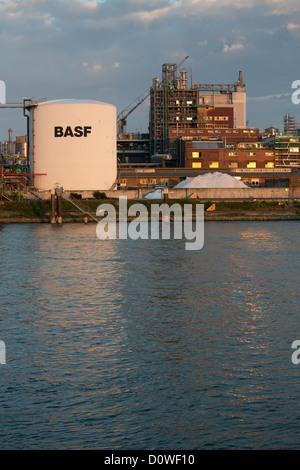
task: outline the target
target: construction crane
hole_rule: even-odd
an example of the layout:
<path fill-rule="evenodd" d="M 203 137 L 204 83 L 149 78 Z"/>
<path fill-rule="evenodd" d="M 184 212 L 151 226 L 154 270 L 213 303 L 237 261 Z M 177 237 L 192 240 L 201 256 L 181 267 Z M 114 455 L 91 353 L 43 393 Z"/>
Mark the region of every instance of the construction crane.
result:
<path fill-rule="evenodd" d="M 190 57 L 188 56 L 186 56 L 178 65 L 177 63 L 176 70 L 178 70 L 181 65 Z"/>
<path fill-rule="evenodd" d="M 126 107 L 125 109 L 120 112 L 117 119 L 118 128 L 118 132 L 119 136 L 124 134 L 124 129 L 126 125 L 126 120 L 129 115 L 143 102 L 145 101 L 150 94 L 150 92 L 147 92 L 146 94 L 139 97 L 133 102 Z"/>
<path fill-rule="evenodd" d="M 147 94 L 142 95 L 135 100 L 135 101 L 128 105 L 125 109 L 120 112 L 117 119 L 118 131 L 118 135 L 124 135 L 124 131 L 126 124 L 127 117 L 142 103 L 149 97 L 150 93 L 150 92 L 145 93 Z M 176 66 L 176 71 L 189 57 L 190 56 L 187 56 L 179 62 Z"/>

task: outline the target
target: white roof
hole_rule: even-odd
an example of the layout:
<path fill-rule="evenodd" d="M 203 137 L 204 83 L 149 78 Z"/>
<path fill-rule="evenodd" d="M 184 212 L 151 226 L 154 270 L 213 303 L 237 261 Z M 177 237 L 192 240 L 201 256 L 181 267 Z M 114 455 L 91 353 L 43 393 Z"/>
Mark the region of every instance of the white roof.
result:
<path fill-rule="evenodd" d="M 114 106 L 114 105 L 107 103 L 94 100 L 80 99 L 56 99 L 58 100 L 54 100 L 44 101 L 38 102 L 38 105 L 42 105 L 69 104 L 99 104 L 103 105 Z"/>
<path fill-rule="evenodd" d="M 162 191 L 160 190 L 155 190 L 153 191 L 152 191 L 148 193 L 143 196 L 143 199 L 161 199 L 162 197 Z"/>

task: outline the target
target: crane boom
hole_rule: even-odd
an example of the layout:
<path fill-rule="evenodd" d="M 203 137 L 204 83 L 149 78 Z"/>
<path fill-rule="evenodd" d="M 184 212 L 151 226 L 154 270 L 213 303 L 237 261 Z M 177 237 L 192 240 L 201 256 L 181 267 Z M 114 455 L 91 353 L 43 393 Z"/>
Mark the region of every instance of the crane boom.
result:
<path fill-rule="evenodd" d="M 179 65 L 178 63 L 176 67 L 178 69 L 189 57 L 190 56 L 186 56 L 183 60 L 182 59 L 180 63 L 179 61 Z"/>
<path fill-rule="evenodd" d="M 129 115 L 144 101 L 145 101 L 150 94 L 150 92 L 147 92 L 146 94 L 139 97 L 133 102 L 120 112 L 117 119 L 117 123 L 119 127 L 119 134 L 123 134 L 124 132 L 124 128 L 126 124 L 126 120 Z"/>
<path fill-rule="evenodd" d="M 150 93 L 150 92 L 145 93 L 147 94 L 142 95 L 135 100 L 119 113 L 117 118 L 118 132 L 121 135 L 123 135 L 127 117 L 144 101 L 149 97 Z M 176 71 L 189 57 L 190 56 L 187 56 L 181 60 L 176 66 Z"/>

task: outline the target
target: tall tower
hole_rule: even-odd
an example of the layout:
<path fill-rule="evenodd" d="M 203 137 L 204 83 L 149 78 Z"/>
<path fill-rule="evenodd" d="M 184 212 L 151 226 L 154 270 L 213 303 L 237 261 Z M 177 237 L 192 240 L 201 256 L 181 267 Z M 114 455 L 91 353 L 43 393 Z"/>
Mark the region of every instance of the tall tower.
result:
<path fill-rule="evenodd" d="M 246 87 L 242 77 L 242 71 L 239 71 L 239 76 L 238 80 L 235 85 L 235 91 L 232 92 L 232 102 L 234 106 L 234 128 L 246 128 Z"/>
<path fill-rule="evenodd" d="M 293 117 L 289 114 L 287 112 L 284 117 L 284 132 L 287 133 L 295 132 L 297 129 L 297 124 L 295 120 L 295 117 Z"/>

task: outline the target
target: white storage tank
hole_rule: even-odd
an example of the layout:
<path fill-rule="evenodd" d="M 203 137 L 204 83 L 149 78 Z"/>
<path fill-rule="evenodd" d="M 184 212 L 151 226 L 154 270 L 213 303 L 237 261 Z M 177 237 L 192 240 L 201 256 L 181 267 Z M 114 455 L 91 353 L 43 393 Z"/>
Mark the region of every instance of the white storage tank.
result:
<path fill-rule="evenodd" d="M 32 106 L 30 114 L 30 155 L 31 171 L 34 175 L 32 183 L 38 190 L 51 190 L 58 185 L 67 191 L 106 190 L 112 188 L 117 176 L 116 106 L 109 104 L 91 100 L 56 100 L 52 101 L 41 101 Z"/>

